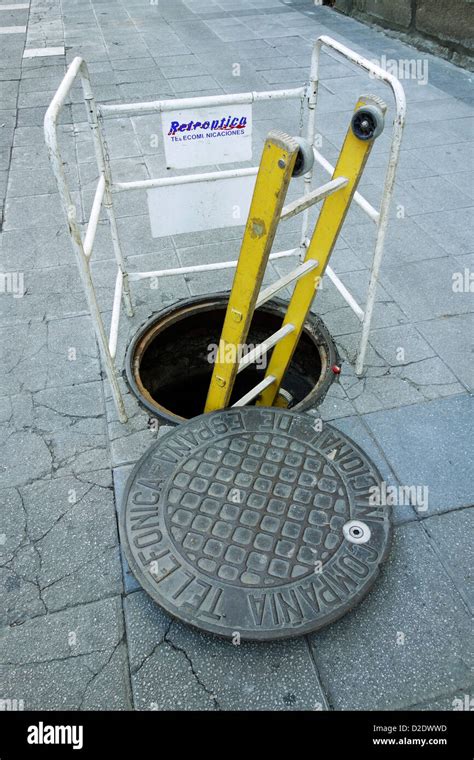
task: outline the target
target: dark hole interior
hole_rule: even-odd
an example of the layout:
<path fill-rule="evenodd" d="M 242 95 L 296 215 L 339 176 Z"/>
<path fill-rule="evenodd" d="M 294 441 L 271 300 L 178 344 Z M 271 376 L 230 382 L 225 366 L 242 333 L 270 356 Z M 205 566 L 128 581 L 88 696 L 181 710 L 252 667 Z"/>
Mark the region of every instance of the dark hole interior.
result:
<path fill-rule="evenodd" d="M 140 381 L 155 401 L 170 412 L 185 418 L 190 418 L 203 413 L 213 367 L 209 360 L 209 346 L 219 342 L 225 314 L 225 305 L 220 307 L 213 304 L 212 308 L 200 310 L 187 315 L 159 332 L 148 345 L 143 354 L 139 369 Z M 293 398 L 291 407 L 306 397 L 318 382 L 321 372 L 321 358 L 316 344 L 307 334 L 303 333 L 282 386 Z M 281 327 L 283 314 L 262 308 L 255 312 L 246 344 L 257 345 Z M 237 376 L 231 400 L 231 405 L 263 379 L 266 368 L 251 365 Z"/>

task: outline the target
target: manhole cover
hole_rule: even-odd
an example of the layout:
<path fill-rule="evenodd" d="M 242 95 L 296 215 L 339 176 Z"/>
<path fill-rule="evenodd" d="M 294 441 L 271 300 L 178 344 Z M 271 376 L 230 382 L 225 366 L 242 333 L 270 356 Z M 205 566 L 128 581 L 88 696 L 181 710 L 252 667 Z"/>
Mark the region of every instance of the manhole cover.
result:
<path fill-rule="evenodd" d="M 122 539 L 132 571 L 148 594 L 171 615 L 204 630 L 232 638 L 238 632 L 242 639 L 273 639 L 305 634 L 332 622 L 358 603 L 373 583 L 389 546 L 390 522 L 388 507 L 376 505 L 382 477 L 363 451 L 344 434 L 326 423 L 319 433 L 310 417 L 279 409 L 248 408 L 237 410 L 230 409 L 196 417 L 171 431 L 152 446 L 135 467 L 127 483 L 121 519 Z"/>

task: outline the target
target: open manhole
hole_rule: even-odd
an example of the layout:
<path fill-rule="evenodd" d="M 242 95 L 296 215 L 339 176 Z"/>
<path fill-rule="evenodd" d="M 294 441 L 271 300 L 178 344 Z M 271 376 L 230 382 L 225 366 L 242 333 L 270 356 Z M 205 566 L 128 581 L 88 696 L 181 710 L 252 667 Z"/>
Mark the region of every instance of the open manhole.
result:
<path fill-rule="evenodd" d="M 283 409 L 250 407 L 218 411 L 194 418 L 173 429 L 151 446 L 132 471 L 124 493 L 120 523 L 121 537 L 131 569 L 144 590 L 171 615 L 206 631 L 232 638 L 237 634 L 243 639 L 266 640 L 302 635 L 331 623 L 360 602 L 378 576 L 380 564 L 387 555 L 390 537 L 390 507 L 374 503 L 371 494 L 381 488 L 382 478 L 366 454 L 346 435 L 328 424 L 317 432 L 310 416 Z"/>
<path fill-rule="evenodd" d="M 129 347 L 126 359 L 126 375 L 131 388 L 142 404 L 150 413 L 175 424 L 203 413 L 213 367 L 210 346 L 218 346 L 228 300 L 228 293 L 215 296 L 204 296 L 179 302 L 155 315 L 141 328 Z M 335 376 L 332 368 L 339 364 L 337 352 L 328 330 L 317 316 L 310 315 L 305 324 L 303 332 L 282 386 L 282 403 L 299 412 L 312 407 L 322 400 Z M 278 299 L 265 304 L 255 312 L 247 340 L 247 346 L 257 345 L 279 329 L 286 311 L 286 304 Z M 261 362 L 247 368 L 237 375 L 231 405 L 263 379 L 266 369 Z"/>

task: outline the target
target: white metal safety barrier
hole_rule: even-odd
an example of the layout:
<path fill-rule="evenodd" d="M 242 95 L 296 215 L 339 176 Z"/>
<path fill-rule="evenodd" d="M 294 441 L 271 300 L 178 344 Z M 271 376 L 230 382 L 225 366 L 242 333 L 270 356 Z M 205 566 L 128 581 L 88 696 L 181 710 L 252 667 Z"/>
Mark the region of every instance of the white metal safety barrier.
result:
<path fill-rule="evenodd" d="M 327 48 L 385 84 L 391 89 L 396 107 L 389 156 L 380 209 L 375 209 L 358 191 L 354 195 L 354 201 L 376 225 L 376 237 L 365 307 L 361 307 L 329 265 L 326 270 L 329 278 L 362 324 L 361 338 L 356 363 L 356 373 L 360 375 L 363 370 L 387 228 L 389 211 L 406 112 L 406 99 L 400 82 L 391 74 L 328 36 L 320 36 L 313 46 L 309 83 L 296 88 L 202 97 L 119 104 L 96 104 L 86 63 L 80 56 L 73 60 L 47 110 L 44 122 L 45 138 L 53 170 L 57 183 L 91 316 L 120 420 L 125 423 L 127 416 L 118 380 L 119 372 L 116 362 L 117 341 L 122 302 L 129 317 L 134 315 L 129 283 L 143 279 L 235 268 L 237 261 L 192 265 L 152 271 L 130 272 L 122 250 L 113 203 L 113 194 L 125 191 L 179 186 L 183 189 L 191 183 L 214 183 L 220 180 L 232 180 L 255 177 L 259 166 L 126 182 L 113 182 L 104 133 L 103 116 L 112 115 L 177 112 L 200 108 L 217 108 L 232 105 L 249 105 L 256 102 L 298 99 L 308 107 L 307 140 L 313 149 L 315 160 L 331 175 L 335 169 L 315 147 L 316 132 L 315 121 L 319 81 L 320 50 Z M 75 206 L 67 183 L 57 135 L 58 118 L 72 85 L 79 75 L 81 82 L 100 177 L 96 188 L 86 232 L 82 237 Z M 102 206 L 106 208 L 117 267 L 110 331 L 107 336 L 89 267 Z M 287 219 L 302 210 L 302 231 L 299 245 L 293 249 L 272 253 L 271 260 L 298 255 L 303 260 L 308 243 L 309 207 L 337 189 L 329 182 L 317 189 L 312 188 L 313 170 L 304 174 L 304 190 L 307 201 L 297 201 L 284 207 L 281 219 Z M 284 287 L 305 274 L 307 267 L 301 266 L 259 294 L 259 306 Z"/>

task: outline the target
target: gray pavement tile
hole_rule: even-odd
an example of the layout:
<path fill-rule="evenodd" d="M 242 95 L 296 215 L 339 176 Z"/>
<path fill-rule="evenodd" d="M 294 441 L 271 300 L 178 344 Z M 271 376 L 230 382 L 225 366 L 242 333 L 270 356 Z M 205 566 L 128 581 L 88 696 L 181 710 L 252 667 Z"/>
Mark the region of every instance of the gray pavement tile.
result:
<path fill-rule="evenodd" d="M 216 89 L 218 85 L 213 77 L 209 76 L 194 76 L 187 78 L 170 78 L 169 81 L 175 94 L 180 96 L 185 92 L 207 93 Z"/>
<path fill-rule="evenodd" d="M 467 291 L 455 292 L 455 275 L 460 269 L 459 265 L 452 257 L 447 257 L 408 263 L 403 267 L 397 267 L 393 266 L 384 270 L 383 279 L 383 286 L 412 321 L 418 321 L 431 319 L 435 317 L 447 317 L 465 313 L 472 310 L 471 294 Z"/>
<path fill-rule="evenodd" d="M 419 217 L 415 220 L 409 217 L 397 219 L 391 219 L 388 225 L 382 262 L 382 276 L 387 267 L 393 267 L 414 261 L 446 257 L 446 252 L 429 234 L 429 230 L 422 230 L 418 224 Z M 354 251 L 366 267 L 371 267 L 375 242 L 375 231 L 364 223 L 359 225 L 355 224 L 343 229 L 342 238 Z"/>
<path fill-rule="evenodd" d="M 49 166 L 45 165 L 30 165 L 29 169 L 18 166 L 13 155 L 9 176 L 8 195 L 9 199 L 20 197 L 28 197 L 37 195 L 52 194 L 57 192 L 57 185 L 56 180 Z M 77 185 L 77 170 L 75 166 L 66 166 L 66 174 L 72 188 Z"/>
<path fill-rule="evenodd" d="M 438 101 L 424 101 L 410 104 L 410 123 L 428 122 L 432 123 L 437 121 L 444 123 L 446 119 L 447 108 L 449 110 L 450 118 L 455 119 L 472 116 L 472 108 L 468 105 L 457 99 L 453 98 L 449 101 L 445 98 Z"/>
<path fill-rule="evenodd" d="M 20 485 L 36 478 L 40 478 L 49 476 L 52 464 L 52 458 L 48 446 L 40 435 L 30 432 L 20 432 L 10 435 L 8 439 L 0 444 L 0 448 L 2 455 L 2 461 L 10 464 L 2 464 L 0 471 L 0 487 L 7 487 L 11 485 Z"/>
<path fill-rule="evenodd" d="M 22 544 L 26 536 L 26 514 L 21 496 L 18 490 L 14 488 L 5 488 L 0 491 L 0 501 L 2 509 L 2 517 L 0 539 L 0 565 L 3 567 L 11 561 Z"/>
<path fill-rule="evenodd" d="M 7 171 L 9 167 L 10 163 L 10 149 L 5 147 L 4 149 L 0 150 L 0 167 L 1 171 Z"/>
<path fill-rule="evenodd" d="M 395 202 L 402 202 L 405 208 L 405 213 L 410 216 L 445 210 L 465 208 L 473 205 L 470 198 L 458 188 L 445 180 L 442 176 L 412 179 L 398 182 L 400 190 L 396 195 Z"/>
<path fill-rule="evenodd" d="M 470 623 L 463 601 L 439 560 L 420 524 L 413 522 L 396 528 L 393 546 L 379 582 L 360 606 L 336 624 L 312 636 L 311 640 L 317 668 L 332 708 L 345 710 L 395 710 L 438 699 L 441 695 L 467 690 L 472 684 L 467 647 Z"/>
<path fill-rule="evenodd" d="M 364 378 L 359 381 L 350 375 L 347 383 L 345 373 L 340 380 L 360 413 L 374 411 L 378 408 L 385 408 L 427 400 L 441 396 L 459 394 L 463 389 L 447 365 L 436 355 L 434 350 L 410 324 L 379 329 L 375 328 L 371 331 L 365 365 L 366 369 Z M 359 335 L 339 336 L 338 343 L 354 364 L 359 341 Z M 375 396 L 379 400 L 380 406 L 375 403 Z"/>
<path fill-rule="evenodd" d="M 6 698 L 23 698 L 25 709 L 130 709 L 130 695 L 124 646 L 121 642 L 124 635 L 120 597 L 115 597 L 49 614 L 2 631 L 3 669 L 3 692 Z"/>
<path fill-rule="evenodd" d="M 453 375 L 438 357 L 422 360 L 416 367 L 406 366 L 393 370 L 386 367 L 375 367 L 371 364 L 370 350 L 366 365 L 366 374 L 362 379 L 347 383 L 342 380 L 345 385 L 347 396 L 351 401 L 356 411 L 361 414 L 423 402 L 430 399 L 453 395 L 462 392 L 462 386 L 457 383 Z M 339 345 L 344 346 L 346 341 L 346 336 L 341 336 L 339 340 Z"/>
<path fill-rule="evenodd" d="M 154 59 L 146 52 L 143 56 L 132 56 L 121 59 L 114 59 L 109 62 L 114 71 L 127 71 L 136 68 L 141 69 L 153 66 Z M 95 70 L 99 70 L 98 66 Z"/>
<path fill-rule="evenodd" d="M 409 486 L 426 486 L 428 490 L 428 510 L 422 516 L 454 509 L 472 504 L 472 486 L 466 465 L 469 459 L 473 404 L 470 395 L 462 394 L 450 398 L 440 399 L 403 408 L 367 414 L 364 418 L 402 484 Z"/>
<path fill-rule="evenodd" d="M 436 146 L 429 146 L 416 150 L 415 154 L 428 165 L 436 167 L 438 175 L 449 174 L 459 171 L 472 170 L 474 166 L 472 135 L 471 142 L 466 142 Z M 470 109 L 471 113 L 465 114 L 472 117 L 472 109 Z"/>
<path fill-rule="evenodd" d="M 34 227 L 24 229 L 6 230 L 2 233 L 0 245 L 2 269 L 9 272 L 15 271 L 26 272 L 26 270 L 40 269 L 59 266 L 61 264 L 70 264 L 74 266 L 74 257 L 68 232 L 64 223 L 52 233 L 51 229 L 42 227 L 38 228 Z"/>
<path fill-rule="evenodd" d="M 73 319 L 55 320 L 47 323 L 32 321 L 14 326 L 0 328 L 0 352 L 4 363 L 5 373 L 0 385 L 0 395 L 11 395 L 26 391 L 37 391 L 49 387 L 64 385 L 73 385 L 97 379 L 101 376 L 92 324 L 89 317 L 78 317 Z M 30 370 L 34 364 L 34 373 Z"/>
<path fill-rule="evenodd" d="M 342 335 L 354 333 L 360 329 L 360 322 L 332 283 L 326 277 L 322 282 L 312 306 L 312 311 L 319 314 L 325 320 L 333 335 Z M 408 319 L 395 299 L 388 294 L 386 289 L 379 284 L 377 288 L 373 319 L 373 324 L 382 327 L 406 323 Z M 369 276 L 369 270 L 363 269 L 344 273 L 340 278 L 362 308 L 366 301 Z"/>
<path fill-rule="evenodd" d="M 101 385 L 100 381 L 73 386 L 64 386 L 43 390 L 33 394 L 23 393 L 5 400 L 11 404 L 10 418 L 0 429 L 1 438 L 2 468 L 0 472 L 0 486 L 22 485 L 44 477 L 78 474 L 103 469 L 109 466 Z"/>
<path fill-rule="evenodd" d="M 472 139 L 474 134 L 474 122 L 472 117 L 464 117 L 451 120 L 449 130 L 441 129 L 436 124 L 422 123 L 418 123 L 412 124 L 409 120 L 405 127 L 402 145 L 405 150 L 409 148 L 411 153 L 414 149 L 419 148 L 423 150 L 422 156 L 417 160 L 422 160 L 423 155 L 425 165 L 430 165 L 436 168 L 436 163 L 432 163 L 433 155 L 426 151 L 433 146 L 445 146 L 451 144 L 464 142 Z"/>
<path fill-rule="evenodd" d="M 472 228 L 473 208 L 447 211 L 439 212 L 435 214 L 424 214 L 416 217 L 416 223 L 442 247 L 448 253 L 459 255 L 472 252 L 472 237 L 471 232 Z"/>
<path fill-rule="evenodd" d="M 412 325 L 404 325 L 378 329 L 376 328 L 371 331 L 370 338 L 370 343 L 377 355 L 387 364 L 392 367 L 410 364 L 424 360 L 435 356 L 435 352 Z"/>
<path fill-rule="evenodd" d="M 153 83 L 166 84 L 165 76 L 168 76 L 160 69 L 156 65 L 152 66 L 138 68 L 124 69 L 114 73 L 114 81 L 121 86 L 134 83 L 144 83 L 148 81 Z"/>
<path fill-rule="evenodd" d="M 356 411 L 354 406 L 342 389 L 332 386 L 328 391 L 324 399 L 316 408 L 307 411 L 316 417 L 329 421 L 336 421 L 336 425 L 340 419 L 347 418 L 355 415 Z"/>
<path fill-rule="evenodd" d="M 195 76 L 203 76 L 208 74 L 208 68 L 204 65 L 194 56 L 189 56 L 190 62 L 182 64 L 172 62 L 167 59 L 169 63 L 163 63 L 160 65 L 158 70 L 160 74 L 168 79 L 181 77 L 185 78 Z M 185 60 L 188 57 L 184 56 Z"/>
<path fill-rule="evenodd" d="M 17 112 L 17 118 L 16 127 L 39 126 L 43 125 L 46 110 L 46 106 L 38 107 L 29 107 L 19 108 Z M 63 124 L 72 124 L 73 121 L 71 111 L 72 111 L 71 107 L 66 104 L 62 110 L 58 118 L 58 123 Z M 84 107 L 82 107 L 82 112 L 84 111 Z"/>
<path fill-rule="evenodd" d="M 16 80 L 19 81 L 21 77 L 21 67 L 2 67 L 2 71 L 0 73 L 0 81 L 12 81 Z"/>
<path fill-rule="evenodd" d="M 126 626 L 130 647 L 131 676 L 136 709 L 149 710 L 234 710 L 320 710 L 325 708 L 325 701 L 305 639 L 263 644 L 242 643 L 237 646 L 228 641 L 205 635 L 174 622 L 141 591 L 128 595 L 125 601 Z"/>
<path fill-rule="evenodd" d="M 54 230 L 64 225 L 64 213 L 61 206 L 58 193 L 44 194 L 22 198 L 7 198 L 6 209 L 5 224 L 4 229 L 24 229 L 34 227 L 44 227 Z M 73 200 L 77 207 L 79 199 L 77 192 L 72 192 Z"/>
<path fill-rule="evenodd" d="M 463 194 L 469 196 L 472 202 L 474 199 L 474 171 L 461 171 L 451 174 L 445 175 L 445 179 L 463 192 Z"/>
<path fill-rule="evenodd" d="M 117 513 L 119 516 L 121 509 L 121 502 L 126 482 L 133 468 L 133 465 L 120 466 L 113 469 L 113 480 Z M 126 559 L 122 548 L 120 548 L 122 567 L 124 594 L 128 594 L 141 589 L 140 585 L 133 575 Z"/>
<path fill-rule="evenodd" d="M 473 528 L 474 508 L 467 508 L 461 510 L 431 517 L 423 521 L 422 525 L 429 537 L 447 573 L 451 578 L 460 595 L 465 601 L 466 605 L 472 612 L 474 605 L 473 576 L 472 558 L 474 551 L 473 540 L 474 532 Z"/>
<path fill-rule="evenodd" d="M 474 327 L 474 318 L 472 314 L 445 317 L 418 323 L 417 328 L 461 382 L 471 391 L 474 387 L 474 357 L 472 352 L 465 344 L 467 336 L 471 335 Z"/>
<path fill-rule="evenodd" d="M 116 99 L 117 101 L 132 102 L 146 100 L 155 100 L 173 97 L 173 87 L 164 79 L 161 81 L 147 81 L 133 82 L 125 84 L 120 84 L 118 87 L 120 94 Z"/>
<path fill-rule="evenodd" d="M 16 281 L 11 280 L 24 289 L 4 294 L 0 301 L 0 313 L 3 325 L 14 324 L 32 319 L 47 319 L 53 317 L 65 317 L 86 313 L 86 303 L 76 267 L 68 266 L 20 271 Z M 23 275 L 23 285 L 18 278 Z M 21 292 L 25 293 L 21 297 L 16 294 Z M 66 249 L 65 254 L 71 255 Z"/>
<path fill-rule="evenodd" d="M 118 553 L 114 506 L 109 471 L 102 471 L 90 475 L 37 481 L 20 489 L 5 489 L 0 497 L 3 505 L 2 527 L 5 532 L 5 546 L 3 566 L 4 582 L 1 588 L 4 624 L 18 624 L 31 617 L 119 593 L 121 589 L 121 571 Z M 91 573 L 95 580 L 91 584 Z"/>
<path fill-rule="evenodd" d="M 43 107 L 46 108 L 50 103 L 53 98 L 60 80 L 55 83 L 51 83 L 51 89 L 48 89 L 48 83 L 41 82 L 41 90 L 34 90 L 27 92 L 19 92 L 18 103 L 18 108 L 23 109 L 27 109 L 39 107 Z"/>
<path fill-rule="evenodd" d="M 431 165 L 429 166 L 415 155 L 415 151 L 407 149 L 407 142 L 404 140 L 402 144 L 403 148 L 400 153 L 400 158 L 396 172 L 396 179 L 399 184 L 401 181 L 427 177 L 431 177 L 436 174 L 436 168 Z M 364 176 L 369 182 L 382 187 L 385 180 L 386 169 L 386 165 L 372 166 L 370 159 L 364 171 Z M 377 161 L 375 163 L 382 163 L 382 161 Z"/>
<path fill-rule="evenodd" d="M 125 464 L 135 463 L 148 449 L 156 441 L 157 433 L 148 423 L 150 416 L 149 412 L 140 407 L 136 398 L 127 388 L 124 382 L 120 379 L 120 385 L 123 395 L 128 418 L 127 423 L 119 423 L 116 410 L 107 383 L 106 388 L 108 428 L 112 466 L 116 468 Z"/>

